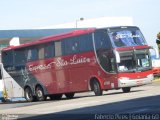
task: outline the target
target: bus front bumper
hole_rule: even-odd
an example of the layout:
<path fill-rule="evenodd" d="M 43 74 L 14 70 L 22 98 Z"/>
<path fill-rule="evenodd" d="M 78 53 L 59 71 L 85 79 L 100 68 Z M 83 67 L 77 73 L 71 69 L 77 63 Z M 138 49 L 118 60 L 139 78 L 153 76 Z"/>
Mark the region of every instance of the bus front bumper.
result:
<path fill-rule="evenodd" d="M 154 77 L 153 74 L 151 74 L 145 77 L 146 78 L 134 79 L 130 79 L 126 77 L 122 77 L 118 79 L 118 87 L 121 88 L 126 87 L 130 87 L 139 86 L 151 83 L 152 81 L 153 79 L 154 81 Z"/>

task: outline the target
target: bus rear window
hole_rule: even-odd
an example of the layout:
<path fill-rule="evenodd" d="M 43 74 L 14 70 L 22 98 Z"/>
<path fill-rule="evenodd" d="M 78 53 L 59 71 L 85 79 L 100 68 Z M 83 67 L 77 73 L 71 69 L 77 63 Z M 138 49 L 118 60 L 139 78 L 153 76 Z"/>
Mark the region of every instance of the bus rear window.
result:
<path fill-rule="evenodd" d="M 10 51 L 6 51 L 2 52 L 2 62 L 4 65 L 5 66 L 13 65 L 13 51 L 11 49 Z"/>

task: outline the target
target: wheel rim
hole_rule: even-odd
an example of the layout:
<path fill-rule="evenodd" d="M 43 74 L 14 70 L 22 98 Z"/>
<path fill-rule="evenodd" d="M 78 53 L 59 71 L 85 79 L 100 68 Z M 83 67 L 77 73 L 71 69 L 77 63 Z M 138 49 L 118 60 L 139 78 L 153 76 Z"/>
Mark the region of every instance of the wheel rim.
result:
<path fill-rule="evenodd" d="M 99 83 L 96 79 L 95 81 L 93 81 L 92 85 L 92 89 L 94 92 L 96 96 L 101 96 L 102 95 L 102 91 Z"/>
<path fill-rule="evenodd" d="M 40 99 L 43 95 L 42 91 L 38 89 L 37 91 L 37 95 Z"/>
<path fill-rule="evenodd" d="M 29 97 L 30 98 L 28 93 L 26 95 L 26 97 L 29 101 Z"/>
<path fill-rule="evenodd" d="M 38 86 L 36 89 L 36 96 L 38 101 L 44 101 L 46 98 L 45 94 L 44 96 L 43 88 Z"/>
<path fill-rule="evenodd" d="M 26 91 L 26 98 L 27 100 L 31 100 L 32 96 L 32 94 L 30 90 L 28 88 Z"/>

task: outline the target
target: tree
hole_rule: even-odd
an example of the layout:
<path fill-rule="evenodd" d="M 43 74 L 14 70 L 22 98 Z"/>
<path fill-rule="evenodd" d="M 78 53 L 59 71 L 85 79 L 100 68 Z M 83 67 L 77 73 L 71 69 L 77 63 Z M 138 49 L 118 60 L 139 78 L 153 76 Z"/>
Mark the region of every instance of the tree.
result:
<path fill-rule="evenodd" d="M 160 54 L 160 31 L 157 35 L 157 37 L 156 41 L 159 51 Z"/>
<path fill-rule="evenodd" d="M 159 39 L 160 41 L 160 31 L 157 35 L 157 39 Z"/>

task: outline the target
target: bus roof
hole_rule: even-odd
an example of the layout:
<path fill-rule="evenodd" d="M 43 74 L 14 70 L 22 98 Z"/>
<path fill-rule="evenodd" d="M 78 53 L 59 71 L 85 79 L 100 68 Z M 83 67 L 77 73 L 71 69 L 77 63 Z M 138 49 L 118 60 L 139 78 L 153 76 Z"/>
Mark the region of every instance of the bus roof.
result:
<path fill-rule="evenodd" d="M 36 41 L 24 44 L 22 44 L 18 46 L 9 46 L 5 48 L 2 49 L 2 51 L 4 51 L 12 49 L 16 49 L 20 48 L 27 47 L 34 45 L 42 44 L 47 42 L 54 41 L 62 39 L 71 37 L 85 34 L 91 33 L 95 31 L 97 29 L 95 28 L 87 28 L 89 29 L 84 29 L 76 30 L 69 32 L 64 33 L 50 36 L 44 37 Z"/>

